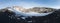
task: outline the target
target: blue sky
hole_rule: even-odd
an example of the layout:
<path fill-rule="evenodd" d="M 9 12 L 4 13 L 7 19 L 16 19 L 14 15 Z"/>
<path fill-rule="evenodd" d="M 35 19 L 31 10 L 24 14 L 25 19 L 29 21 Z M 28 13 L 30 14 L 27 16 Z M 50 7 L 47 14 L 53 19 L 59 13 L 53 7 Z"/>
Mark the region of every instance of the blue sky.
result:
<path fill-rule="evenodd" d="M 4 8 L 10 6 L 21 6 L 25 8 L 29 8 L 36 7 L 49 7 L 56 8 L 60 8 L 59 5 L 60 7 L 60 0 L 0 0 L 0 8 Z"/>

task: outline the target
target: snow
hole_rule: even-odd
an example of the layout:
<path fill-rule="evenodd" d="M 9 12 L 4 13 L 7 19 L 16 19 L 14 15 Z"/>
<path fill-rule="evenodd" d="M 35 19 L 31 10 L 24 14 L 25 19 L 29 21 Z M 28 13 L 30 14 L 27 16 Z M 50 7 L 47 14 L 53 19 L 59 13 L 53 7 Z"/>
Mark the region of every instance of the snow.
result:
<path fill-rule="evenodd" d="M 24 13 L 13 8 L 9 8 L 9 10 L 11 10 L 15 12 L 17 14 L 21 14 L 16 16 L 21 16 L 22 15 L 26 17 L 29 16 L 44 16 L 49 14 L 53 12 L 45 13 L 38 13 L 34 12 Z"/>
<path fill-rule="evenodd" d="M 23 13 L 27 15 L 24 16 L 44 16 L 49 14 L 53 12 L 45 13 L 38 13 L 34 12 L 31 12 L 27 13 Z"/>
<path fill-rule="evenodd" d="M 53 12 L 45 13 L 41 13 L 31 12 L 25 13 L 17 10 L 13 8 L 7 8 L 10 10 L 16 13 L 15 17 L 16 16 L 17 17 L 24 16 L 22 17 L 21 18 L 24 19 L 28 17 L 37 16 L 45 16 Z M 19 19 L 20 19 L 20 18 L 16 18 Z M 30 21 L 29 20 L 29 22 L 30 22 Z"/>

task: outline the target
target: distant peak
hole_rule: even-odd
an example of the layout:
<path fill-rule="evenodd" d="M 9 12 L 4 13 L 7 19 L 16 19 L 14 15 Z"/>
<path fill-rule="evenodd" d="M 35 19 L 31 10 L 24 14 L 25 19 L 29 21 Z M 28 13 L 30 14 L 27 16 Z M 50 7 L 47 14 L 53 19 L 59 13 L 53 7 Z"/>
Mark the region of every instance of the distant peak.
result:
<path fill-rule="evenodd" d="M 24 8 L 21 6 L 11 6 L 14 8 Z"/>

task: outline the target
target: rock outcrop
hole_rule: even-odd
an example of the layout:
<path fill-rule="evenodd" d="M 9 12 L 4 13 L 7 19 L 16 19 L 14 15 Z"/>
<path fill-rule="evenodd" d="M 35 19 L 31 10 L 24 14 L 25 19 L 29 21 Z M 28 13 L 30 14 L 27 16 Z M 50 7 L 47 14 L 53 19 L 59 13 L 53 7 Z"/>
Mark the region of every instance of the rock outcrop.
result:
<path fill-rule="evenodd" d="M 56 9 L 45 7 L 36 7 L 29 9 L 30 11 L 40 13 L 46 13 L 55 11 Z"/>
<path fill-rule="evenodd" d="M 0 9 L 0 23 L 16 23 L 14 19 L 13 18 L 15 17 L 15 13 L 14 12 L 7 9 Z"/>
<path fill-rule="evenodd" d="M 35 7 L 27 9 L 26 9 L 22 7 L 17 6 L 13 6 L 13 8 L 19 11 L 21 11 L 25 13 L 32 12 L 42 13 L 46 13 L 55 11 L 56 9 L 45 7 Z"/>

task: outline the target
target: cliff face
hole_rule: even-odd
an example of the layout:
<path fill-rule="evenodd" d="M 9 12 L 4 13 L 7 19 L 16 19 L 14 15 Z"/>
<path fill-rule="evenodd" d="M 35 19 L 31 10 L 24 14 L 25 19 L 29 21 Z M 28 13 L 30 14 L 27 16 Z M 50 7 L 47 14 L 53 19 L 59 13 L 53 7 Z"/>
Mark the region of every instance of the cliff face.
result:
<path fill-rule="evenodd" d="M 14 21 L 16 20 L 11 19 L 15 17 L 15 13 L 14 12 L 7 9 L 0 9 L 0 23 L 15 23 Z M 13 22 L 11 22 L 11 21 L 12 21 Z"/>

